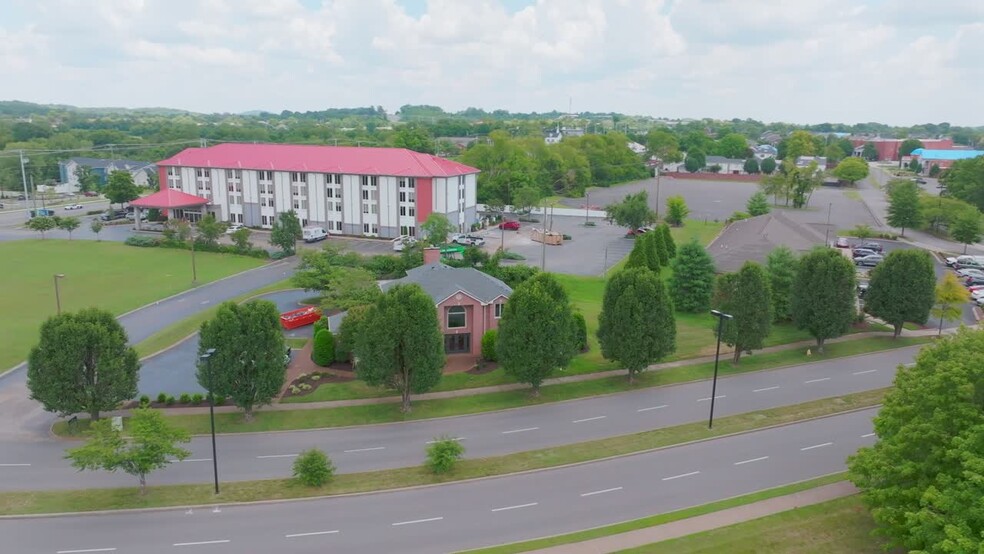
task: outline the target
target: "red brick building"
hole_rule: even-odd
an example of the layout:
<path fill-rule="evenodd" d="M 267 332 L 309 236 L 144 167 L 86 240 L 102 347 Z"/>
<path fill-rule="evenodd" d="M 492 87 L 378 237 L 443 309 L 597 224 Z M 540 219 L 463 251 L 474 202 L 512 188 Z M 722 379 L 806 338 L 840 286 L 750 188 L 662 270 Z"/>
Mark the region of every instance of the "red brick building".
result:
<path fill-rule="evenodd" d="M 871 138 L 873 139 L 850 138 L 850 141 L 855 148 L 854 155 L 859 157 L 865 144 L 869 143 L 873 144 L 878 154 L 878 161 L 899 161 L 899 150 L 904 139 Z M 954 148 L 954 144 L 951 138 L 945 138 L 943 139 L 919 139 L 922 143 L 924 148 L 935 150 L 946 150 Z"/>

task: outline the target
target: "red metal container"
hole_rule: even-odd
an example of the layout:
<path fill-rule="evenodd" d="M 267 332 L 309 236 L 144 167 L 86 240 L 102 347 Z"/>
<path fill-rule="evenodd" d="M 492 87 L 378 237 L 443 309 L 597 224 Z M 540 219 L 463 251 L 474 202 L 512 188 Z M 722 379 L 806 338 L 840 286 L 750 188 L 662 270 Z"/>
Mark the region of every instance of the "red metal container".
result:
<path fill-rule="evenodd" d="M 282 326 L 286 329 L 292 329 L 312 324 L 317 321 L 322 317 L 321 310 L 315 307 L 310 306 L 289 311 L 281 314 L 280 319 Z"/>

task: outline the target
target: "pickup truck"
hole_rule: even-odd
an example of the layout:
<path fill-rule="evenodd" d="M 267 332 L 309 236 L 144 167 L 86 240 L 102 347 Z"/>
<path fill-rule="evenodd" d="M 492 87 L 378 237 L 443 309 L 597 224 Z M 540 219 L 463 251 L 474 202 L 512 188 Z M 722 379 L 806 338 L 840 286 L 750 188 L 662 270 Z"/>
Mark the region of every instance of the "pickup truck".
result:
<path fill-rule="evenodd" d="M 469 246 L 482 246 L 485 242 L 484 238 L 474 235 L 463 234 L 459 234 L 452 237 L 451 242 L 462 245 Z"/>

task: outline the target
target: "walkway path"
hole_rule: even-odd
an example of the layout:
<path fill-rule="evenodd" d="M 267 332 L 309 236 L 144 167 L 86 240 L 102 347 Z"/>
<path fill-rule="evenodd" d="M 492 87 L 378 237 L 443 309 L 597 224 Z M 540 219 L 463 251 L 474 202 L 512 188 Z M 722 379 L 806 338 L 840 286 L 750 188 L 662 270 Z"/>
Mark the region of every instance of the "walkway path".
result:
<path fill-rule="evenodd" d="M 847 480 L 773 498 L 638 530 L 577 543 L 558 546 L 534 551 L 541 554 L 595 554 L 615 552 L 690 535 L 757 519 L 797 508 L 821 503 L 855 494 L 859 491 Z"/>

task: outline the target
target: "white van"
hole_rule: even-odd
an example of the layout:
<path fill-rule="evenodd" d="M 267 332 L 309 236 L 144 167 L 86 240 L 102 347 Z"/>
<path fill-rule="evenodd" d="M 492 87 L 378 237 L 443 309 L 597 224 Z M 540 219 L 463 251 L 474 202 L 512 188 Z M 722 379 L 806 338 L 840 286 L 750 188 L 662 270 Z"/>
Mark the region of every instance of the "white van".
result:
<path fill-rule="evenodd" d="M 304 241 L 308 243 L 315 242 L 326 239 L 328 237 L 328 233 L 324 228 L 315 226 L 310 226 L 302 229 L 302 237 Z"/>

